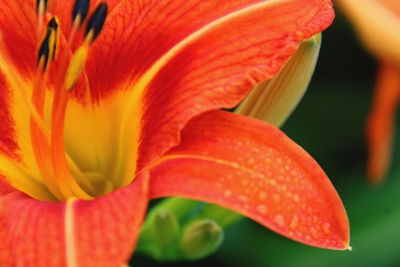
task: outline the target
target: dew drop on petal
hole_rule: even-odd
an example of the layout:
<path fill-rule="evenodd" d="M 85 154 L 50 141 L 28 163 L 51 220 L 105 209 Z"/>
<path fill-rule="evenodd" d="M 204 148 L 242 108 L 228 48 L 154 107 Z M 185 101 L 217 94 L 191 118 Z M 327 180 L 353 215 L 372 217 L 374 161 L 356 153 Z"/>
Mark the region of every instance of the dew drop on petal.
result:
<path fill-rule="evenodd" d="M 313 237 L 316 238 L 318 237 L 318 233 L 316 229 L 313 227 L 312 226 L 310 230 Z"/>
<path fill-rule="evenodd" d="M 255 162 L 254 158 L 249 158 L 248 160 L 248 164 L 251 165 L 253 165 Z"/>
<path fill-rule="evenodd" d="M 243 195 L 242 195 L 238 197 L 239 200 L 246 203 L 248 202 L 248 197 Z"/>
<path fill-rule="evenodd" d="M 262 215 L 266 215 L 268 211 L 268 210 L 267 206 L 263 205 L 259 205 L 257 208 L 257 209 Z"/>
<path fill-rule="evenodd" d="M 330 224 L 326 222 L 325 222 L 322 227 L 323 230 L 325 234 L 329 234 L 330 232 Z"/>
<path fill-rule="evenodd" d="M 232 196 L 232 191 L 230 190 L 226 190 L 224 194 L 225 197 L 228 198 Z"/>
<path fill-rule="evenodd" d="M 293 230 L 297 227 L 299 220 L 297 215 L 294 215 L 290 223 L 289 227 Z"/>
<path fill-rule="evenodd" d="M 262 201 L 266 200 L 267 196 L 267 193 L 263 192 L 260 192 L 258 196 L 259 200 Z"/>
<path fill-rule="evenodd" d="M 282 215 L 278 214 L 279 215 L 276 215 L 274 220 L 277 225 L 278 223 L 278 226 L 283 227 L 285 223 L 284 218 Z"/>

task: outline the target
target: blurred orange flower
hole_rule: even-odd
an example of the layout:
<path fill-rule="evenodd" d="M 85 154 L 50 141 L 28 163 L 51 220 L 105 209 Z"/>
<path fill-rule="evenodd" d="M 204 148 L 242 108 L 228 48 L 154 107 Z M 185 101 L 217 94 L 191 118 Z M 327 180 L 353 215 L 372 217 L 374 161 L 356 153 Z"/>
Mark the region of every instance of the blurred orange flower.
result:
<path fill-rule="evenodd" d="M 336 0 L 335 2 L 344 12 L 352 23 L 365 47 L 378 59 L 380 65 L 375 90 L 375 94 L 372 107 L 369 115 L 366 130 L 366 135 L 369 154 L 367 166 L 367 175 L 372 182 L 378 183 L 384 178 L 388 171 L 392 155 L 394 125 L 396 112 L 400 99 L 400 1 L 396 0 L 369 0 L 365 1 L 355 0 Z"/>

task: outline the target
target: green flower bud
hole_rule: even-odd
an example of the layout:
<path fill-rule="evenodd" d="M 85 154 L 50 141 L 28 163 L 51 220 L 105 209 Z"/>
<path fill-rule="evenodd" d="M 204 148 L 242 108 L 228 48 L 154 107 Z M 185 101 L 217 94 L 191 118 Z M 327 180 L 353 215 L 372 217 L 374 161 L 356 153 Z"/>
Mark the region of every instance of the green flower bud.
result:
<path fill-rule="evenodd" d="M 224 237 L 224 233 L 222 228 L 215 222 L 210 220 L 205 219 L 203 220 L 195 221 L 185 228 L 179 245 L 180 249 L 184 255 L 188 259 L 193 260 L 205 257 L 211 254 L 217 250 L 222 243 Z"/>
<path fill-rule="evenodd" d="M 167 246 L 173 243 L 176 239 L 178 235 L 179 226 L 175 215 L 171 212 L 167 210 L 159 210 L 154 216 L 152 229 L 154 238 L 156 242 L 163 246 Z"/>

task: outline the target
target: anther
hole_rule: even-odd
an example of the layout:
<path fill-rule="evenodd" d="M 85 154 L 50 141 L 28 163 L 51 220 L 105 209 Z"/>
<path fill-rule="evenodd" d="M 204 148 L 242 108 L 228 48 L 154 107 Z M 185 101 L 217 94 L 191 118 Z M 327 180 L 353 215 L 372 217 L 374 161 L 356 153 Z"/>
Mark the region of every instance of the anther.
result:
<path fill-rule="evenodd" d="M 74 54 L 69 64 L 66 75 L 64 85 L 66 90 L 69 90 L 73 88 L 78 80 L 79 77 L 82 72 L 86 59 L 88 47 L 89 46 L 86 45 L 79 47 L 75 53 Z"/>
<path fill-rule="evenodd" d="M 81 27 L 88 13 L 89 8 L 90 4 L 90 0 L 76 0 L 73 10 L 72 15 L 72 22 L 73 24 L 78 23 L 77 20 L 79 20 L 79 28 Z"/>
<path fill-rule="evenodd" d="M 38 14 L 44 14 L 46 12 L 48 4 L 48 0 L 37 0 L 36 3 L 36 10 Z"/>
<path fill-rule="evenodd" d="M 52 60 L 55 60 L 57 46 L 58 38 L 58 26 L 57 19 L 54 17 L 53 19 L 49 21 L 46 34 L 39 48 L 38 54 L 37 65 L 39 66 L 40 62 L 44 59 L 43 66 L 43 71 L 47 70 L 48 63 L 50 59 L 50 54 L 52 58 Z"/>
<path fill-rule="evenodd" d="M 57 17 L 53 17 L 49 22 L 47 26 L 49 31 L 50 30 L 51 30 L 53 35 L 54 35 L 55 39 L 54 40 L 52 52 L 52 60 L 54 61 L 56 58 L 56 54 L 58 45 L 59 25 Z"/>
<path fill-rule="evenodd" d="M 107 3 L 103 2 L 102 3 L 98 5 L 98 6 L 91 16 L 88 22 L 85 33 L 85 38 L 86 42 L 91 43 L 97 38 L 103 27 L 107 13 L 108 7 Z"/>

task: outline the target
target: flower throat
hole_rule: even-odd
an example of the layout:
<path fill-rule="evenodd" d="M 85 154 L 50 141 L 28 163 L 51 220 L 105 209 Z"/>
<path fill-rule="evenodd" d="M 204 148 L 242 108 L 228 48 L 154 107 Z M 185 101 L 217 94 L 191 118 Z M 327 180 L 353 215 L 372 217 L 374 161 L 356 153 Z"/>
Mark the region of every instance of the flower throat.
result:
<path fill-rule="evenodd" d="M 51 125 L 49 129 L 44 122 L 44 106 L 46 95 L 46 86 L 48 82 L 49 70 L 57 57 L 59 47 L 60 33 L 59 21 L 56 16 L 51 17 L 47 11 L 52 8 L 52 1 L 44 0 L 36 0 L 36 11 L 38 16 L 37 35 L 37 55 L 36 72 L 33 83 L 33 88 L 31 100 L 27 95 L 13 65 L 11 67 L 5 74 L 11 78 L 13 87 L 20 91 L 29 110 L 30 116 L 29 128 L 33 153 L 41 175 L 46 186 L 56 200 L 63 201 L 73 198 L 89 200 L 99 194 L 93 186 L 65 151 L 64 142 L 64 123 L 70 91 L 74 88 L 83 71 L 90 44 L 97 38 L 103 27 L 107 15 L 108 5 L 104 2 L 99 3 L 87 20 L 90 4 L 90 0 L 77 0 L 72 11 L 72 26 L 65 46 L 62 50 L 57 68 L 54 94 L 51 112 Z M 72 57 L 69 57 L 76 35 L 86 21 L 86 27 L 84 34 L 84 39 L 76 50 L 72 52 Z M 2 62 L 12 62 L 10 55 L 3 40 L 0 41 L 1 58 Z M 45 26 L 45 18 L 50 18 Z"/>

